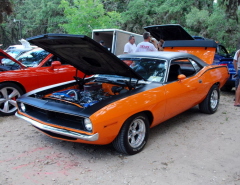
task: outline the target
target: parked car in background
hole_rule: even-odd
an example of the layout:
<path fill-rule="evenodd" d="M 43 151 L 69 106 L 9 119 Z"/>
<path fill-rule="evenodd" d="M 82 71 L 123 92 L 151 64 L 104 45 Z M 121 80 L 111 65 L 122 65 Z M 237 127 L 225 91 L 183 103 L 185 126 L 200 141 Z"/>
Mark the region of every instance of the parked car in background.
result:
<path fill-rule="evenodd" d="M 18 41 L 22 44 L 20 45 L 11 45 L 5 50 L 6 52 L 12 50 L 28 50 L 36 48 L 37 46 L 30 45 L 30 44 L 27 40 L 23 39 L 22 39 Z"/>
<path fill-rule="evenodd" d="M 2 50 L 0 50 L 0 60 L 2 63 L 0 66 L 0 115 L 13 115 L 16 111 L 16 99 L 25 93 L 34 89 L 45 86 L 62 82 L 72 80 L 72 77 L 76 75 L 76 69 L 72 66 L 68 64 L 63 60 L 60 60 L 48 52 L 40 48 L 36 48 L 21 55 L 15 59 L 8 54 Z M 83 73 L 79 72 L 79 74 L 82 78 Z"/>
<path fill-rule="evenodd" d="M 191 36 L 181 25 L 177 24 L 168 24 L 166 25 L 156 25 L 144 27 L 145 30 L 151 33 L 152 36 L 158 40 L 163 39 L 164 41 L 183 40 L 189 40 L 208 41 L 212 39 L 205 39 L 204 37 L 198 36 Z M 214 57 L 212 59 L 211 64 L 216 65 L 223 65 L 227 66 L 230 74 L 229 78 L 226 83 L 222 88 L 222 90 L 230 91 L 234 86 L 235 88 L 235 79 L 234 74 L 235 76 L 236 72 L 233 65 L 233 60 L 232 56 L 228 53 L 227 49 L 222 45 L 218 43 L 217 44 L 217 45 Z M 175 48 L 175 51 L 182 51 L 180 47 L 179 50 Z"/>
<path fill-rule="evenodd" d="M 216 65 L 224 65 L 228 66 L 229 71 L 230 75 L 229 79 L 226 83 L 222 88 L 221 90 L 227 91 L 231 91 L 234 86 L 235 88 L 235 76 L 236 72 L 233 65 L 233 55 L 231 55 L 223 45 L 216 42 L 217 44 L 216 52 L 214 56 L 214 59 L 213 64 Z M 196 40 L 213 40 L 211 39 L 205 39 L 204 37 L 198 36 L 191 36 Z"/>
<path fill-rule="evenodd" d="M 30 43 L 24 39 L 19 40 L 21 43 L 21 45 L 12 45 L 10 46 L 5 50 L 4 51 L 14 58 L 16 58 L 22 54 L 33 49 L 37 48 L 37 46 L 34 46 L 30 45 Z M 9 59 L 3 59 L 3 61 L 7 60 Z"/>
<path fill-rule="evenodd" d="M 218 46 L 214 57 L 214 61 L 213 64 L 216 65 L 223 65 L 227 66 L 229 71 L 230 75 L 228 80 L 222 88 L 221 90 L 227 91 L 231 91 L 234 86 L 235 88 L 235 76 L 236 72 L 233 65 L 233 56 L 231 56 L 227 50 L 223 45 L 219 44 L 216 45 Z"/>
<path fill-rule="evenodd" d="M 73 81 L 40 88 L 25 94 L 17 99 L 18 113 L 17 111 L 16 116 L 27 121 L 39 130 L 51 137 L 58 139 L 74 142 L 103 145 L 112 143 L 115 149 L 120 152 L 131 155 L 138 153 L 143 149 L 147 142 L 149 134 L 149 129 L 178 114 L 194 106 L 199 105 L 200 111 L 208 114 L 212 114 L 217 111 L 220 95 L 219 90 L 224 84 L 229 76 L 227 66 L 219 66 L 209 65 L 197 57 L 188 53 L 178 52 L 139 52 L 131 54 L 120 55 L 119 58 L 88 37 L 83 35 L 49 34 L 29 38 L 29 42 L 39 46 L 59 57 L 61 60 L 65 60 L 87 75 L 94 75 L 88 78 L 77 78 Z M 203 46 L 206 53 L 213 52 L 207 46 Z"/>

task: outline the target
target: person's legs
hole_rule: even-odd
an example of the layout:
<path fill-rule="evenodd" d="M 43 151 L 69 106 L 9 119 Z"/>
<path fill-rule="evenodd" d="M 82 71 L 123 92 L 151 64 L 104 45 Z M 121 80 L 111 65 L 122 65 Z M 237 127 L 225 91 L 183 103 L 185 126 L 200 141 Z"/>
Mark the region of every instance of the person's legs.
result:
<path fill-rule="evenodd" d="M 239 82 L 239 80 L 238 75 L 235 80 L 235 89 L 237 89 Z"/>
<path fill-rule="evenodd" d="M 236 88 L 235 97 L 235 101 L 234 105 L 236 106 L 240 106 L 240 84 L 238 80 L 238 87 Z M 240 70 L 238 70 L 238 79 L 240 76 Z"/>
<path fill-rule="evenodd" d="M 238 105 L 240 106 L 240 86 L 238 86 L 238 87 L 235 94 L 236 94 L 235 97 L 235 105 L 234 103 L 235 106 Z"/>

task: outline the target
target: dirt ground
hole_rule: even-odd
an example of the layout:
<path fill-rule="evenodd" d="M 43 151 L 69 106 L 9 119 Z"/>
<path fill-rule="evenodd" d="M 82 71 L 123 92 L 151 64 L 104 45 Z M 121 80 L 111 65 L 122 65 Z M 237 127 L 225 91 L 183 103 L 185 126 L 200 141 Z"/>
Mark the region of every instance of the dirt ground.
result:
<path fill-rule="evenodd" d="M 143 151 L 137 155 L 129 156 L 118 153 L 110 146 L 98 146 L 67 142 L 53 139 L 45 135 L 38 131 L 26 122 L 14 116 L 4 117 L 0 117 L 0 185 L 30 185 L 34 184 L 45 185 L 94 185 L 99 184 L 110 185 L 114 184 L 125 185 L 147 185 L 151 184 L 162 185 L 240 185 L 240 108 L 233 106 L 234 91 L 230 92 L 221 92 L 221 99 L 218 111 L 212 115 L 208 115 L 200 113 L 197 106 L 151 129 L 148 143 Z"/>

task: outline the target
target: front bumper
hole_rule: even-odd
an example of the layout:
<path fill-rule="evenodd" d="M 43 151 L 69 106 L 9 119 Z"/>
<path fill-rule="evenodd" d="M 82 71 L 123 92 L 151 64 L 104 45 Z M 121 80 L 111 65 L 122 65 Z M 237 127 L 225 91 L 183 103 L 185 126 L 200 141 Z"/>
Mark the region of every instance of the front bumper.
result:
<path fill-rule="evenodd" d="M 45 125 L 41 123 L 24 116 L 16 112 L 16 114 L 15 115 L 20 118 L 25 120 L 35 127 L 41 130 L 47 131 L 61 135 L 67 136 L 73 138 L 89 141 L 94 141 L 98 140 L 99 136 L 98 132 L 92 135 L 88 135 L 82 134 L 75 132 L 63 129 L 56 128 L 51 126 Z"/>

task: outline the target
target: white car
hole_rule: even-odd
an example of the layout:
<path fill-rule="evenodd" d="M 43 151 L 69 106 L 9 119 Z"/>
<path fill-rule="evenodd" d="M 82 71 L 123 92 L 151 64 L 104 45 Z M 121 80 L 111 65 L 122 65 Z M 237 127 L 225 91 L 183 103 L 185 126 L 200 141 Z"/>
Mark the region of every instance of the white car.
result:
<path fill-rule="evenodd" d="M 19 40 L 21 43 L 21 45 L 12 45 L 8 47 L 5 51 L 6 52 L 14 58 L 18 57 L 21 54 L 27 51 L 29 51 L 35 48 L 37 48 L 37 46 L 34 46 L 30 45 L 30 43 L 24 39 Z"/>

